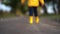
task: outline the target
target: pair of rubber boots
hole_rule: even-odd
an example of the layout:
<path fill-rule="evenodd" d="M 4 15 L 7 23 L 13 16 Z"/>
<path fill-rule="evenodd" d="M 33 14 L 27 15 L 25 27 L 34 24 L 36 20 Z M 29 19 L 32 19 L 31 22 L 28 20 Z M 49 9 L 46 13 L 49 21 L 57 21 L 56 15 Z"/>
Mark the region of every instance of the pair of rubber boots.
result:
<path fill-rule="evenodd" d="M 30 16 L 29 19 L 30 24 L 33 24 L 33 16 Z M 39 22 L 39 17 L 37 16 L 36 18 L 35 16 L 36 24 L 40 23 Z"/>

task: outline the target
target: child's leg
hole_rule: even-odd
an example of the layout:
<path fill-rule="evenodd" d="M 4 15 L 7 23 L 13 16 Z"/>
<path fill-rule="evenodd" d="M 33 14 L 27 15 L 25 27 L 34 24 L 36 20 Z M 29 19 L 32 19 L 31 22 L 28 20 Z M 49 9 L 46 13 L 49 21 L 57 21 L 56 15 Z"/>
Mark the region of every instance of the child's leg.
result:
<path fill-rule="evenodd" d="M 38 24 L 39 23 L 39 19 L 37 9 L 37 7 L 33 7 L 34 13 L 34 15 L 36 19 L 36 23 Z"/>
<path fill-rule="evenodd" d="M 33 8 L 31 7 L 29 7 L 29 20 L 30 24 L 33 24 Z"/>

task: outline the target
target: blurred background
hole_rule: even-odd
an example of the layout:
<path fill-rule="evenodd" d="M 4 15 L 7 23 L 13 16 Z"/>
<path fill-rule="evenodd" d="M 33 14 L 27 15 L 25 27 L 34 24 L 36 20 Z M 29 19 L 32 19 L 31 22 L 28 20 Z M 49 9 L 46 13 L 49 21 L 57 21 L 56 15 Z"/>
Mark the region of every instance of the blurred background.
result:
<path fill-rule="evenodd" d="M 60 0 L 44 0 L 45 2 L 44 6 L 43 7 L 39 6 L 37 10 L 38 12 L 38 14 L 40 18 L 38 19 L 40 19 L 39 24 L 36 24 L 35 22 L 35 18 L 34 20 L 34 24 L 30 25 L 29 20 L 29 13 L 27 5 L 22 6 L 21 4 L 21 0 L 0 0 L 0 34 L 60 34 Z"/>
<path fill-rule="evenodd" d="M 30 15 L 28 13 L 28 9 L 27 5 L 23 6 L 21 4 L 21 0 L 0 0 L 0 17 L 10 16 L 8 17 L 12 16 L 16 16 L 25 15 Z M 45 2 L 45 4 L 43 8 L 39 6 L 38 9 L 38 13 L 39 15 L 43 14 L 46 15 L 44 14 L 49 15 L 53 15 L 51 14 L 56 15 L 60 15 L 60 0 L 44 0 Z"/>

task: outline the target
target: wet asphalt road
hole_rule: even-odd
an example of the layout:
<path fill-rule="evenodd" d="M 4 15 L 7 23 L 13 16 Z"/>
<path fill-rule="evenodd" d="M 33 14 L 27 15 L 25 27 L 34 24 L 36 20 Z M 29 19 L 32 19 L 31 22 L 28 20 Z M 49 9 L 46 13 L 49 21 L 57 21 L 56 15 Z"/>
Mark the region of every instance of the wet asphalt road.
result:
<path fill-rule="evenodd" d="M 0 19 L 0 34 L 60 34 L 60 23 L 53 21 L 52 21 L 47 18 L 42 18 L 44 17 L 40 18 L 40 21 L 38 25 L 37 23 L 36 25 L 35 20 L 34 18 L 34 24 L 30 25 L 29 22 L 29 21 L 28 17 L 22 17 L 24 16 L 20 17 L 16 17 L 12 18 Z"/>

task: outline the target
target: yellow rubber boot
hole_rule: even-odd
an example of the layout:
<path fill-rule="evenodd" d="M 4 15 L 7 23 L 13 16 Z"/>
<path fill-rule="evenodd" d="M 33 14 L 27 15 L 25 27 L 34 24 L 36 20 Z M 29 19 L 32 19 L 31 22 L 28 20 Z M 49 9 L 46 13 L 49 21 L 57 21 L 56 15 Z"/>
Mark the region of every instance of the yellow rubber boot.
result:
<path fill-rule="evenodd" d="M 33 24 L 33 16 L 30 16 L 29 19 L 30 24 Z"/>
<path fill-rule="evenodd" d="M 36 24 L 40 23 L 39 22 L 39 17 L 37 15 L 36 20 Z"/>

